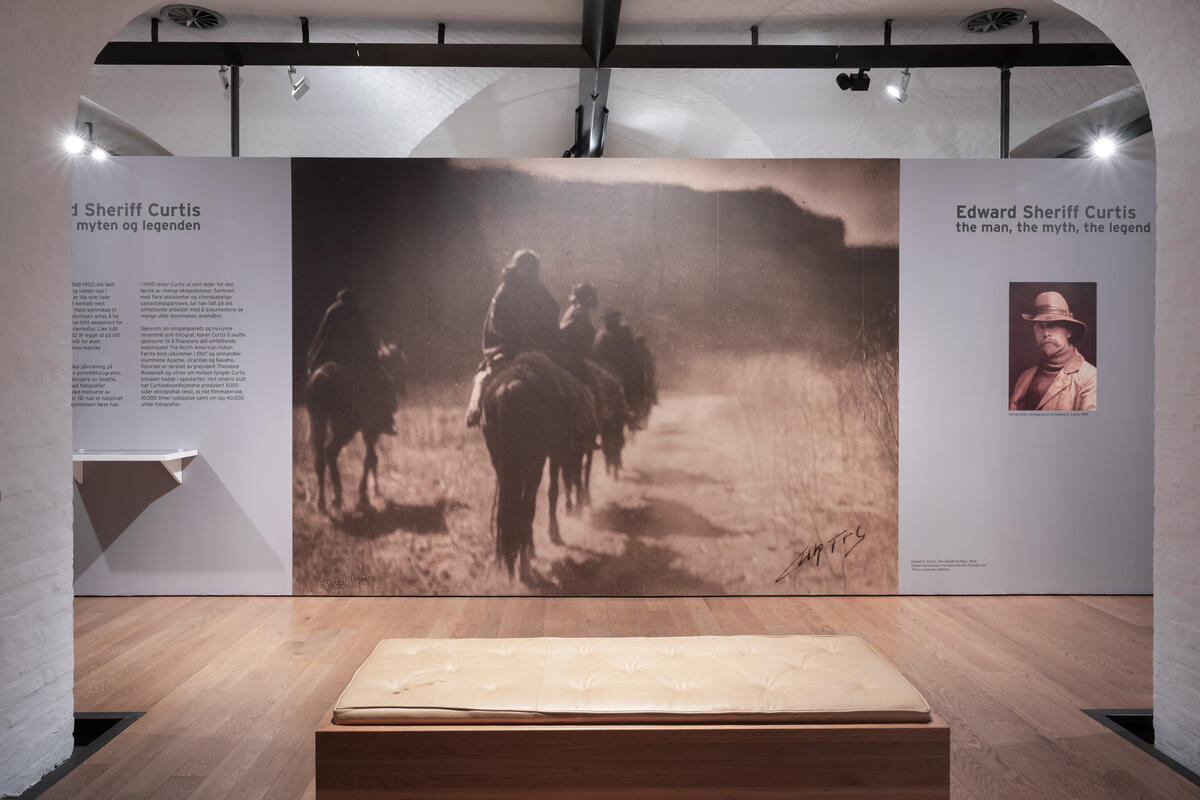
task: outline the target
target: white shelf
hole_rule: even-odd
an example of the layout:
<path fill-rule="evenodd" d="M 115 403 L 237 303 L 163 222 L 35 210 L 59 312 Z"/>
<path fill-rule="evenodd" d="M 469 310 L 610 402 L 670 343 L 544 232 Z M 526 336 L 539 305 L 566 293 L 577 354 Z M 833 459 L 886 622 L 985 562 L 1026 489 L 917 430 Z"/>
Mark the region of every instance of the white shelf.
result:
<path fill-rule="evenodd" d="M 84 481 L 84 462 L 158 462 L 170 473 L 177 483 L 182 483 L 183 471 L 183 460 L 198 456 L 198 450 L 193 449 L 189 450 L 177 449 L 179 450 L 75 450 L 72 454 L 74 481 L 81 485 Z"/>

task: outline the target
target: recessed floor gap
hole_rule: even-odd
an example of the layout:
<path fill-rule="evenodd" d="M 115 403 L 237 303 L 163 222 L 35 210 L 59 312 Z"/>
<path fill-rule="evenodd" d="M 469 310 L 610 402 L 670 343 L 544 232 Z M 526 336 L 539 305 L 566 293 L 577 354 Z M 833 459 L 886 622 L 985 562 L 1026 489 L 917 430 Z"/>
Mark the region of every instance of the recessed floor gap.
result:
<path fill-rule="evenodd" d="M 1200 775 L 1190 770 L 1166 754 L 1154 747 L 1153 709 L 1082 709 L 1084 713 L 1091 717 L 1120 736 L 1166 765 L 1196 785 L 1200 786 Z"/>
<path fill-rule="evenodd" d="M 144 712 L 77 712 L 74 716 L 74 746 L 71 756 L 36 784 L 18 796 L 17 800 L 34 800 L 77 767 L 135 721 L 142 716 Z"/>

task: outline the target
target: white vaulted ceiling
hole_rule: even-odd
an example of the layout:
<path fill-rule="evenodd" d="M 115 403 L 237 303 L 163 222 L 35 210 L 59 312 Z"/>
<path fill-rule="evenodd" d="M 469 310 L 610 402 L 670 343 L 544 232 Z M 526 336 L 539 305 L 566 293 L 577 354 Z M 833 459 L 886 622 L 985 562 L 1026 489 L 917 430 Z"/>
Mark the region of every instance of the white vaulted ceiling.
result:
<path fill-rule="evenodd" d="M 613 70 L 605 156 L 732 157 L 995 157 L 998 151 L 999 77 L 997 69 L 914 69 L 908 103 L 896 104 L 881 91 L 890 71 L 874 71 L 871 92 L 842 92 L 833 84 L 837 70 L 693 70 Z M 558 156 L 572 144 L 578 70 L 309 67 L 296 65 L 313 86 L 300 102 L 291 100 L 285 67 L 245 67 L 241 109 L 242 156 Z M 1029 42 L 1029 25 L 994 34 L 967 34 L 958 28 L 960 18 L 989 6 L 952 0 L 815 0 L 728 2 L 721 0 L 625 0 L 622 4 L 618 44 L 749 44 L 750 25 L 759 25 L 761 44 L 882 44 L 884 19 L 894 18 L 894 44 Z M 335 4 L 313 0 L 214 0 L 208 6 L 230 18 L 225 28 L 200 34 L 163 21 L 159 38 L 164 41 L 300 41 L 299 15 L 309 16 L 312 42 L 434 42 L 438 21 L 447 23 L 447 43 L 579 43 L 581 0 L 406 0 L 352 0 Z M 223 96 L 215 67 L 102 67 L 94 68 L 83 95 L 110 110 L 177 155 L 228 155 L 230 106 Z M 1138 81 L 1131 67 L 1013 70 L 1011 140 L 1013 146 Z M 1041 24 L 1041 42 L 1104 42 L 1103 33 L 1049 0 L 1021 3 Z M 149 13 L 132 21 L 116 40 L 149 41 Z"/>

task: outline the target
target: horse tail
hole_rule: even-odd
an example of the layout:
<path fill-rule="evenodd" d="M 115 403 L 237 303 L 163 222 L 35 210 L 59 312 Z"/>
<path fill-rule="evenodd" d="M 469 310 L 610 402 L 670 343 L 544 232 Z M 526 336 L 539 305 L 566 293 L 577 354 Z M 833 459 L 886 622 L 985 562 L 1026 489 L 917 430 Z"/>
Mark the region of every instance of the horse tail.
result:
<path fill-rule="evenodd" d="M 502 378 L 503 382 L 484 394 L 482 406 L 485 437 L 496 475 L 496 495 L 494 521 L 497 563 L 503 563 L 511 577 L 515 570 L 515 562 L 521 548 L 521 520 L 524 515 L 523 501 L 525 496 L 522 464 L 523 460 L 523 437 L 520 423 L 525 415 L 519 413 L 523 384 Z"/>
<path fill-rule="evenodd" d="M 525 516 L 523 503 L 524 495 L 524 481 L 520 470 L 507 470 L 498 476 L 498 485 L 499 504 L 497 512 L 496 551 L 497 563 L 503 563 L 511 578 L 514 573 L 516 560 L 521 550 L 524 537 L 521 532 L 521 519 Z"/>

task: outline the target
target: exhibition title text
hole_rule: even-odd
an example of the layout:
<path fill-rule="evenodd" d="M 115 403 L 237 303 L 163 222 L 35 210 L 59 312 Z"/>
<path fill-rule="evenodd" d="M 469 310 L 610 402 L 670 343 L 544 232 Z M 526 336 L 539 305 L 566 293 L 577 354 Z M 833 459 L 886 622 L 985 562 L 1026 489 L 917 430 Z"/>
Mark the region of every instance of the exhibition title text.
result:
<path fill-rule="evenodd" d="M 954 230 L 959 233 L 1006 234 L 1022 234 L 1037 233 L 1057 235 L 1092 234 L 1151 234 L 1151 221 L 1140 221 L 1137 208 L 1122 204 L 1104 206 L 1092 204 L 1069 204 L 1047 205 L 1033 204 L 998 206 L 966 204 L 956 204 Z"/>
<path fill-rule="evenodd" d="M 143 230 L 155 232 L 200 230 L 200 223 L 194 219 L 201 216 L 201 207 L 193 203 L 128 202 L 117 204 L 108 204 L 93 202 L 77 203 L 72 203 L 72 217 L 76 218 L 75 227 L 77 231 L 90 233 L 100 231 L 134 231 Z"/>
<path fill-rule="evenodd" d="M 114 205 L 89 202 L 82 205 L 83 216 L 91 218 L 131 218 L 143 216 L 143 208 L 147 216 L 164 218 L 183 217 L 198 217 L 202 214 L 200 206 L 192 203 L 162 204 L 157 202 L 146 204 L 139 202 L 130 202 Z M 79 217 L 81 208 L 79 203 L 72 203 L 72 217 Z"/>
<path fill-rule="evenodd" d="M 1033 204 L 1027 204 L 1021 207 L 1020 216 L 1016 205 L 997 207 L 959 204 L 956 208 L 957 219 L 993 219 L 1066 220 L 1086 219 L 1097 220 L 1133 220 L 1137 218 L 1137 209 L 1124 205 L 1104 206 L 1069 204 L 1054 206 L 1044 206 Z"/>

